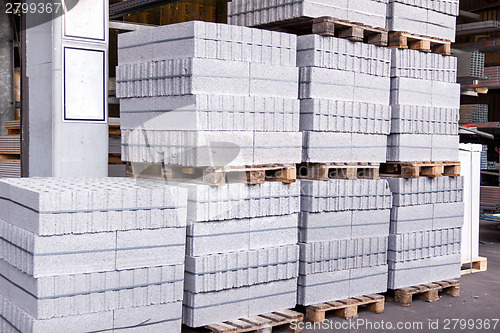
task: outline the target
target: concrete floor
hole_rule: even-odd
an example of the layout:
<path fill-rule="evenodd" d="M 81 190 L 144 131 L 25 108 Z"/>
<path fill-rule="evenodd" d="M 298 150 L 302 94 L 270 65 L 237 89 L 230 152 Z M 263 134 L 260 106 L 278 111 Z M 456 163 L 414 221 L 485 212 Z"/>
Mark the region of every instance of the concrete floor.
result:
<path fill-rule="evenodd" d="M 390 302 L 386 302 L 385 313 L 377 315 L 366 311 L 361 311 L 358 318 L 351 321 L 356 322 L 366 321 L 372 324 L 372 329 L 367 328 L 368 323 L 357 328 L 333 329 L 306 329 L 302 331 L 307 333 L 318 332 L 386 332 L 390 331 L 399 332 L 500 332 L 500 223 L 488 222 L 481 221 L 480 230 L 480 256 L 487 257 L 488 261 L 488 271 L 461 276 L 461 295 L 457 299 L 446 295 L 442 296 L 438 302 L 430 303 L 419 300 L 414 301 L 412 307 L 402 307 Z M 416 322 L 422 322 L 422 329 L 417 326 L 407 329 L 396 329 L 399 322 L 409 325 L 420 325 Z M 350 322 L 333 316 L 327 316 L 327 321 L 331 320 L 338 325 L 343 322 Z M 475 319 L 470 329 L 465 321 L 451 321 L 455 319 Z M 490 328 L 480 330 L 479 326 L 482 322 L 487 323 L 486 319 L 490 320 Z M 437 319 L 439 326 L 434 329 L 429 328 L 430 321 L 435 325 Z M 392 330 L 387 327 L 386 322 L 392 323 Z M 495 328 L 493 319 L 499 320 Z M 448 319 L 448 329 L 445 327 Z M 381 329 L 376 329 L 378 324 Z M 383 321 L 385 326 L 381 326 Z M 463 329 L 460 324 L 464 325 Z"/>

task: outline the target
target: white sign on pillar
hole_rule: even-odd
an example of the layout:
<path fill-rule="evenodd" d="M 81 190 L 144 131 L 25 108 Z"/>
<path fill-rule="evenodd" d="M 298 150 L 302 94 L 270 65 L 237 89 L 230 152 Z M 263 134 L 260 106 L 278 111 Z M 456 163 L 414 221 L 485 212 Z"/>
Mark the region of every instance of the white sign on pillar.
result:
<path fill-rule="evenodd" d="M 27 74 L 29 82 L 29 176 L 82 177 L 98 177 L 107 176 L 108 164 L 108 137 L 107 114 L 108 80 L 108 0 L 79 0 L 74 7 L 61 16 L 54 17 L 51 22 L 30 28 L 26 30 L 27 66 Z M 52 46 L 46 50 L 51 53 L 49 66 L 38 58 L 47 58 L 47 54 L 38 54 L 36 49 L 43 41 Z M 45 82 L 50 78 L 51 84 Z M 45 126 L 40 126 L 41 121 Z"/>

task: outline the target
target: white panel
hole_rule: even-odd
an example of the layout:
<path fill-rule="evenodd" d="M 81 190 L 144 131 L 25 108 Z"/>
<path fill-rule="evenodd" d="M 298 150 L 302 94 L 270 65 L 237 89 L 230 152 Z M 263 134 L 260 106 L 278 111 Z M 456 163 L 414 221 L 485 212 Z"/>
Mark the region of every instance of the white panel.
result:
<path fill-rule="evenodd" d="M 64 52 L 64 120 L 69 121 L 105 121 L 105 55 L 105 51 L 71 48 L 65 47 Z"/>
<path fill-rule="evenodd" d="M 107 1 L 97 0 L 79 0 L 78 4 L 72 9 L 64 15 L 64 32 L 65 36 L 70 37 L 82 38 L 100 40 L 104 41 L 105 37 L 105 14 L 104 5 Z"/>
<path fill-rule="evenodd" d="M 479 255 L 479 218 L 480 176 L 480 157 L 482 146 L 475 144 L 460 144 L 460 152 L 461 174 L 464 178 L 464 223 L 462 232 L 461 255 L 462 261 L 468 261 L 476 259 Z"/>

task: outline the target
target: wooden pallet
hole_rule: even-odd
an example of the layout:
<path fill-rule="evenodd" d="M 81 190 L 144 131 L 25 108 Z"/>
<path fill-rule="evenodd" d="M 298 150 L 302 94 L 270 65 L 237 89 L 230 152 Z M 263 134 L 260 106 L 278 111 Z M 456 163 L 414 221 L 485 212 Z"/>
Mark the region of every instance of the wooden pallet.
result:
<path fill-rule="evenodd" d="M 427 52 L 431 52 L 443 55 L 451 55 L 451 42 L 447 40 L 419 35 L 409 33 L 405 32 L 389 32 L 389 48 L 411 49 L 416 50 Z"/>
<path fill-rule="evenodd" d="M 206 184 L 216 186 L 221 186 L 227 183 L 234 183 L 261 184 L 267 181 L 275 181 L 285 183 L 292 183 L 296 181 L 296 168 L 295 164 L 266 165 L 259 166 L 223 167 L 186 167 L 174 165 L 148 164 L 142 164 L 134 163 L 128 167 L 127 175 L 144 178 L 160 179 L 170 181 Z"/>
<path fill-rule="evenodd" d="M 335 315 L 345 319 L 358 318 L 358 308 L 365 305 L 367 310 L 378 314 L 384 312 L 385 302 L 385 298 L 383 295 L 373 294 L 342 300 L 312 305 L 306 307 L 306 320 L 314 322 L 321 322 L 325 320 L 326 311 L 327 312 L 333 311 Z"/>
<path fill-rule="evenodd" d="M 270 333 L 275 328 L 281 328 L 285 327 L 289 330 L 297 333 L 301 331 L 298 327 L 294 328 L 291 325 L 303 321 L 303 314 L 292 310 L 283 310 L 257 316 L 251 317 L 205 326 L 204 328 L 209 330 L 214 333 L 220 333 L 239 332 L 237 333 L 249 332 Z M 297 326 L 299 325 L 292 325 Z"/>
<path fill-rule="evenodd" d="M 359 179 L 380 179 L 379 171 L 380 165 L 379 163 L 303 163 L 298 165 L 297 166 L 297 177 L 301 179 L 318 180 L 341 179 L 348 179 L 352 180 Z"/>
<path fill-rule="evenodd" d="M 487 271 L 487 258 L 485 257 L 480 257 L 476 258 L 471 261 L 462 261 L 462 266 L 461 275 L 465 275 L 467 274 L 480 272 Z"/>
<path fill-rule="evenodd" d="M 7 129 L 8 134 L 6 135 L 9 136 L 19 136 L 20 134 L 20 121 L 18 120 L 16 121 L 4 121 L 4 128 Z"/>
<path fill-rule="evenodd" d="M 117 165 L 124 164 L 127 162 L 122 161 L 121 158 L 121 154 L 109 154 L 108 157 L 108 164 L 113 164 Z"/>
<path fill-rule="evenodd" d="M 460 294 L 460 287 L 459 280 L 445 280 L 447 281 L 433 282 L 435 283 L 424 284 L 412 287 L 398 289 L 394 291 L 394 299 L 396 303 L 404 307 L 408 307 L 413 305 L 412 301 L 414 295 L 423 300 L 429 302 L 434 302 L 439 300 L 439 292 L 442 292 L 453 297 L 458 297 Z"/>
<path fill-rule="evenodd" d="M 0 161 L 4 161 L 19 162 L 20 160 L 20 153 L 18 152 L 0 152 Z"/>
<path fill-rule="evenodd" d="M 388 32 L 386 29 L 373 27 L 357 22 L 351 22 L 331 17 L 326 16 L 312 19 L 308 18 L 302 18 L 290 20 L 282 22 L 271 23 L 259 26 L 260 28 L 302 35 L 314 33 L 323 36 L 327 36 L 350 39 L 348 40 L 363 42 L 380 46 L 388 46 Z"/>
<path fill-rule="evenodd" d="M 437 177 L 448 176 L 455 177 L 460 176 L 461 167 L 460 166 L 460 162 L 450 161 L 441 161 L 437 162 L 389 162 L 381 164 L 380 169 L 381 176 L 390 177 L 413 178 L 426 177 Z"/>

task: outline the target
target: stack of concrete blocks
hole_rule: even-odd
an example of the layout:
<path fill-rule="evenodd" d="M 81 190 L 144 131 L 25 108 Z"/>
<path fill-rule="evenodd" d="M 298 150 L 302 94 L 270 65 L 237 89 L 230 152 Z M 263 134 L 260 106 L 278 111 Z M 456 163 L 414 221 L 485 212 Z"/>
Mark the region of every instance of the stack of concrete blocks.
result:
<path fill-rule="evenodd" d="M 324 37 L 317 35 L 298 36 L 298 51 L 297 62 L 300 69 L 300 88 L 301 110 L 300 128 L 303 133 L 303 162 L 386 162 L 387 138 L 390 132 L 391 111 L 390 106 L 390 50 L 383 47 L 332 37 Z"/>
<path fill-rule="evenodd" d="M 388 270 L 387 257 L 390 215 L 392 204 L 392 195 L 386 180 L 336 180 L 324 181 L 302 180 L 301 213 L 299 229 L 300 263 L 298 290 L 298 304 L 308 305 L 387 291 Z"/>
<path fill-rule="evenodd" d="M 213 166 L 234 166 L 300 162 L 301 138 L 299 130 L 298 71 L 296 67 L 296 36 L 257 29 L 195 21 L 142 30 L 120 35 L 118 43 L 117 95 L 120 99 L 122 139 L 122 159 L 126 161 L 170 164 L 194 167 Z"/>
<path fill-rule="evenodd" d="M 388 140 L 387 161 L 458 161 L 459 139 L 458 130 L 460 102 L 460 85 L 456 83 L 456 58 L 447 56 L 406 49 L 392 49 L 391 88 L 392 121 L 391 134 Z"/>
<path fill-rule="evenodd" d="M 278 0 L 274 1 L 258 0 L 234 0 L 228 3 L 228 23 L 233 25 L 248 26 L 274 25 L 289 21 L 304 20 L 326 16 L 343 20 L 360 23 L 374 27 L 386 28 L 386 13 L 388 0 L 358 0 L 354 1 L 344 0 L 304 0 L 300 1 L 288 0 Z"/>
<path fill-rule="evenodd" d="M 182 299 L 185 248 L 187 194 L 184 189 L 150 183 L 148 187 L 137 186 L 133 179 L 115 178 L 25 178 L 0 181 L 0 331 L 35 333 L 58 332 L 93 332 L 116 331 L 127 328 L 134 332 L 181 332 Z"/>
<path fill-rule="evenodd" d="M 461 259 L 460 252 L 464 205 L 463 200 L 463 177 L 439 177 L 435 178 L 423 177 L 416 179 L 392 178 L 387 179 L 393 195 L 393 207 L 391 213 L 388 260 L 389 268 L 389 289 L 396 289 L 461 277 L 460 276 Z"/>
<path fill-rule="evenodd" d="M 400 31 L 414 34 L 443 39 L 453 42 L 455 41 L 456 18 L 459 13 L 459 0 L 389 0 L 388 6 L 387 29 L 391 31 Z"/>
<path fill-rule="evenodd" d="M 188 219 L 183 323 L 191 327 L 197 327 L 292 308 L 296 306 L 298 266 L 298 217 L 300 201 L 299 183 L 287 184 L 276 182 L 267 182 L 259 185 L 249 186 L 245 184 L 233 183 L 218 187 L 206 185 L 186 184 L 180 185 L 188 188 Z"/>

